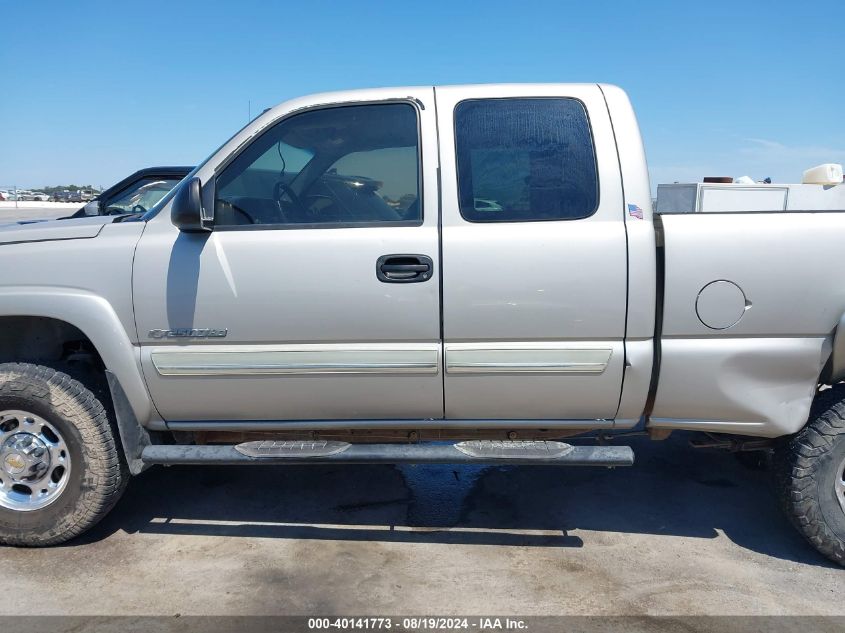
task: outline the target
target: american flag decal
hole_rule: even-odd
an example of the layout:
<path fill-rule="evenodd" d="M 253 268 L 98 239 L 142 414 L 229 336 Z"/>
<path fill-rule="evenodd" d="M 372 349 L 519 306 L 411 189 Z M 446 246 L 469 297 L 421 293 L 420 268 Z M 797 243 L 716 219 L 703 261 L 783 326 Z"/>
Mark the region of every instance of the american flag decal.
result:
<path fill-rule="evenodd" d="M 643 213 L 642 209 L 638 206 L 633 204 L 628 204 L 627 206 L 629 215 L 638 219 L 643 220 Z"/>

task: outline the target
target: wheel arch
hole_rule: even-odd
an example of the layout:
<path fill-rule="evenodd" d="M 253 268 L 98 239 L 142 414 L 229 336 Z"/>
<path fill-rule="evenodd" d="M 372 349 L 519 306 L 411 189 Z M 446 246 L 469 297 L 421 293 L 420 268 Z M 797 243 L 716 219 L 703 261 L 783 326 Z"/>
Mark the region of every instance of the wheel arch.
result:
<path fill-rule="evenodd" d="M 832 340 L 832 345 L 830 355 L 820 378 L 820 382 L 828 384 L 833 384 L 845 380 L 845 313 L 840 318 L 833 333 Z"/>
<path fill-rule="evenodd" d="M 84 290 L 65 288 L 6 288 L 0 289 L 0 362 L 35 362 L 49 360 L 60 360 L 65 343 L 76 340 L 87 341 L 96 357 L 105 369 L 116 377 L 137 420 L 143 423 L 152 417 L 153 410 L 141 371 L 139 355 L 114 309 L 106 299 Z"/>

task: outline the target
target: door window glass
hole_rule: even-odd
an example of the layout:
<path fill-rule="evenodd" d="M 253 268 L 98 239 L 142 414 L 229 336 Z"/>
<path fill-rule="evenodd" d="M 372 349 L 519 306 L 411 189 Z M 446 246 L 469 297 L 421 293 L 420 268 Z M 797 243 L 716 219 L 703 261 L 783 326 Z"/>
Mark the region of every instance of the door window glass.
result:
<path fill-rule="evenodd" d="M 535 99 L 496 99 L 463 101 L 455 110 L 456 142 L 460 212 L 465 219 L 474 222 L 518 222 L 580 219 L 592 215 L 598 206 L 598 183 L 595 154 L 589 124 L 584 106 L 578 100 L 566 98 L 539 98 Z"/>
<path fill-rule="evenodd" d="M 386 223 L 395 224 L 420 224 L 422 217 L 419 196 L 419 146 L 416 108 L 409 104 L 376 104 L 319 109 L 299 114 L 277 124 L 257 139 L 217 177 L 215 226 L 279 225 L 284 226 L 360 226 Z"/>

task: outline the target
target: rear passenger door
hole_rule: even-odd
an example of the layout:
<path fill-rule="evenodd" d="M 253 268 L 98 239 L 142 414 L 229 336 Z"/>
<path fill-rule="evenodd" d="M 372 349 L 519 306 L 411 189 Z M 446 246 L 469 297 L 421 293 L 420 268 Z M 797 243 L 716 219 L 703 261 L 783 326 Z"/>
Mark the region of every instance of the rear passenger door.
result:
<path fill-rule="evenodd" d="M 444 363 L 445 417 L 461 419 L 541 419 L 578 420 L 613 419 L 618 408 L 624 365 L 627 260 L 622 188 L 612 127 L 600 88 L 590 85 L 571 87 L 539 86 L 436 88 L 436 99 L 441 139 Z"/>

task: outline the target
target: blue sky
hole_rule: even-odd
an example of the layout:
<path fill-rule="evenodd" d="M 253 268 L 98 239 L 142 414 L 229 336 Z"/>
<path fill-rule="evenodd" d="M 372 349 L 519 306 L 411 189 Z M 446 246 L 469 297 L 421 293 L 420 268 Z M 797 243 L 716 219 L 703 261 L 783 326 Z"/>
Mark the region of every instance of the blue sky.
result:
<path fill-rule="evenodd" d="M 339 2 L 175 1 L 113 2 L 15 1 L 0 2 L 0 184 L 28 187 L 75 183 L 107 186 L 137 168 L 157 164 L 195 164 L 246 122 L 250 100 L 253 113 L 294 96 L 322 91 L 362 87 L 489 82 L 611 82 L 624 87 L 633 100 L 644 135 L 653 183 L 695 179 L 704 175 L 769 176 L 778 181 L 798 181 L 804 168 L 823 162 L 845 162 L 845 64 L 842 14 L 829 4 L 830 15 L 814 12 L 810 4 L 782 2 L 550 2 L 448 1 Z"/>

